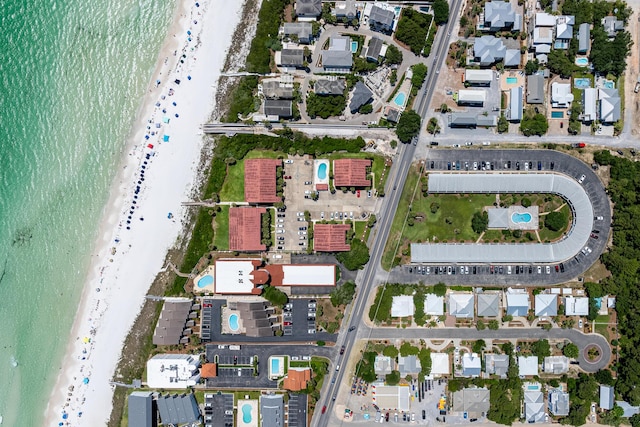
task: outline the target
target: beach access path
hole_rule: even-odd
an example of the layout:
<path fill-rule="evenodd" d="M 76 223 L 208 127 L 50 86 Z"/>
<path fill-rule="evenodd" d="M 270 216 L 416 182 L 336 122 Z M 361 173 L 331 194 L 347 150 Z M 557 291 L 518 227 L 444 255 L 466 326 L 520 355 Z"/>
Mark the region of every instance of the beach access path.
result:
<path fill-rule="evenodd" d="M 188 198 L 194 187 L 203 148 L 203 138 L 199 124 L 206 122 L 213 111 L 216 87 L 234 29 L 239 22 L 243 2 L 231 2 L 224 0 L 178 0 L 173 20 L 158 58 L 156 68 L 123 154 L 123 158 L 106 206 L 81 301 L 56 383 L 45 412 L 45 426 L 105 426 L 110 418 L 113 388 L 110 382 L 119 359 L 124 340 L 144 302 L 145 296 L 163 262 L 168 249 L 174 245 L 184 231 L 187 208 L 180 203 Z"/>

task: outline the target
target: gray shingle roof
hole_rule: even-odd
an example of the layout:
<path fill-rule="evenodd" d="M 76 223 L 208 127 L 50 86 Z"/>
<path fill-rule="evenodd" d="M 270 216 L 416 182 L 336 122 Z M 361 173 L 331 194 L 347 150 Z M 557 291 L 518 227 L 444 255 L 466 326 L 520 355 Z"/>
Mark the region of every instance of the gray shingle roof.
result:
<path fill-rule="evenodd" d="M 262 421 L 262 427 L 283 427 L 284 423 L 284 405 L 283 396 L 280 394 L 275 394 L 273 395 L 262 395 L 260 398 L 260 414 Z"/>
<path fill-rule="evenodd" d="M 553 389 L 549 391 L 548 400 L 548 406 L 551 413 L 556 416 L 567 416 L 569 413 L 570 404 L 570 400 L 569 394 L 559 389 Z"/>
<path fill-rule="evenodd" d="M 480 62 L 480 66 L 489 66 L 499 61 L 503 60 L 505 66 L 518 66 L 520 63 L 520 51 L 517 49 L 507 49 L 501 39 L 491 36 L 484 36 L 475 39 L 473 50 L 474 50 L 474 60 Z"/>
<path fill-rule="evenodd" d="M 457 391 L 453 393 L 453 410 L 457 412 L 467 412 L 470 418 L 477 418 L 482 414 L 488 412 L 490 405 L 490 393 L 488 389 L 484 388 L 465 388 L 465 389 Z"/>
<path fill-rule="evenodd" d="M 499 293 L 483 293 L 478 295 L 477 300 L 477 315 L 480 317 L 499 317 Z"/>
<path fill-rule="evenodd" d="M 265 100 L 264 105 L 264 114 L 269 115 L 275 115 L 279 117 L 292 117 L 292 100 Z"/>
<path fill-rule="evenodd" d="M 154 422 L 155 414 L 153 411 L 153 400 L 151 392 L 132 392 L 128 398 L 128 422 L 129 427 L 152 427 Z"/>
<path fill-rule="evenodd" d="M 295 10 L 298 16 L 311 17 L 316 17 L 321 15 L 322 11 L 322 4 L 321 0 L 296 0 Z"/>
<path fill-rule="evenodd" d="M 283 49 L 280 53 L 281 60 L 280 61 L 280 65 L 285 66 L 290 66 L 301 67 L 304 63 L 304 51 L 301 49 Z"/>
<path fill-rule="evenodd" d="M 502 377 L 507 375 L 509 367 L 509 355 L 493 354 L 485 354 L 485 371 L 489 374 L 494 374 Z"/>
<path fill-rule="evenodd" d="M 324 68 L 333 68 L 348 69 L 352 67 L 353 61 L 352 55 L 350 51 L 330 50 L 322 51 L 322 64 Z"/>
<path fill-rule="evenodd" d="M 522 119 L 523 111 L 523 90 L 522 86 L 518 86 L 511 89 L 510 93 L 509 116 L 510 121 L 518 121 Z"/>
<path fill-rule="evenodd" d="M 473 127 L 477 126 L 477 115 L 472 113 L 452 113 L 450 116 L 450 127 Z"/>
<path fill-rule="evenodd" d="M 525 418 L 528 423 L 538 423 L 543 422 L 545 418 L 544 407 L 544 400 L 543 395 L 541 391 L 525 391 L 524 394 Z"/>
<path fill-rule="evenodd" d="M 197 402 L 193 394 L 181 394 L 183 395 L 163 396 L 159 396 L 157 402 L 161 420 L 163 424 L 180 424 L 195 423 L 200 420 L 200 414 Z"/>
<path fill-rule="evenodd" d="M 346 83 L 344 79 L 340 78 L 338 79 L 321 79 L 315 82 L 314 89 L 315 93 L 319 95 L 339 95 L 343 94 L 346 87 Z"/>
<path fill-rule="evenodd" d="M 380 39 L 375 37 L 370 40 L 368 47 L 366 55 L 367 59 L 369 59 L 377 62 L 384 42 Z"/>
<path fill-rule="evenodd" d="M 381 26 L 390 29 L 392 28 L 395 17 L 395 15 L 392 11 L 384 9 L 378 6 L 374 5 L 371 10 L 369 17 L 369 22 L 375 26 Z"/>
<path fill-rule="evenodd" d="M 621 100 L 617 89 L 599 89 L 600 109 L 600 121 L 607 123 L 612 123 L 620 120 Z"/>
<path fill-rule="evenodd" d="M 544 77 L 536 74 L 527 77 L 527 103 L 532 104 L 540 104 L 544 103 Z"/>
<path fill-rule="evenodd" d="M 304 43 L 308 43 L 311 37 L 312 29 L 312 24 L 308 22 L 297 22 L 293 23 L 284 23 L 283 28 L 285 36 L 295 35 L 294 34 L 298 37 L 298 41 Z"/>
<path fill-rule="evenodd" d="M 579 26 L 578 39 L 578 53 L 585 53 L 589 50 L 590 46 L 590 23 L 584 23 Z"/>
<path fill-rule="evenodd" d="M 289 99 L 293 98 L 293 88 L 289 87 L 285 87 L 281 85 L 278 81 L 263 81 L 262 83 L 263 93 L 266 98 L 275 99 Z"/>
<path fill-rule="evenodd" d="M 516 20 L 516 14 L 510 3 L 499 0 L 493 0 L 485 4 L 484 23 L 484 27 L 493 31 L 512 28 L 518 32 L 520 28 L 514 28 L 516 23 L 521 23 L 520 19 Z"/>
<path fill-rule="evenodd" d="M 363 82 L 359 81 L 355 85 L 351 101 L 349 107 L 352 113 L 354 113 L 361 107 L 369 102 L 372 98 L 373 94 Z"/>

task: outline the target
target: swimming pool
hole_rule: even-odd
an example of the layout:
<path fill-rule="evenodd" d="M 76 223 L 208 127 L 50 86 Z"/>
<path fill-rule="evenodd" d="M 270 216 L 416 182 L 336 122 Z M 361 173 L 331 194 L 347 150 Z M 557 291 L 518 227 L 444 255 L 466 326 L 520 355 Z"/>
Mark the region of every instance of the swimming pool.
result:
<path fill-rule="evenodd" d="M 506 83 L 509 84 L 516 84 L 518 80 L 517 77 L 507 77 L 506 79 Z"/>
<path fill-rule="evenodd" d="M 528 384 L 527 389 L 530 390 L 536 391 L 540 389 L 540 386 L 537 384 L 531 384 L 533 385 L 529 385 Z"/>
<path fill-rule="evenodd" d="M 204 276 L 198 280 L 197 284 L 198 288 L 204 288 L 213 284 L 214 280 L 212 276 L 210 275 L 206 275 Z"/>
<path fill-rule="evenodd" d="M 551 118 L 563 118 L 564 116 L 564 112 L 560 111 L 552 111 L 551 114 Z"/>
<path fill-rule="evenodd" d="M 356 53 L 358 48 L 358 42 L 356 41 L 351 41 L 351 51 L 352 53 Z"/>
<path fill-rule="evenodd" d="M 590 87 L 591 82 L 589 78 L 575 78 L 574 81 L 574 87 L 580 89 L 585 89 Z"/>
<path fill-rule="evenodd" d="M 588 58 L 585 57 L 575 58 L 575 64 L 579 66 L 584 67 L 588 66 L 589 62 Z"/>
<path fill-rule="evenodd" d="M 605 80 L 605 82 L 603 84 L 604 88 L 610 89 L 614 89 L 615 87 L 614 83 L 613 81 Z"/>
<path fill-rule="evenodd" d="M 320 180 L 325 180 L 327 176 L 327 164 L 325 163 L 320 163 L 317 170 L 317 175 Z"/>
<path fill-rule="evenodd" d="M 406 100 L 406 94 L 403 92 L 399 92 L 395 97 L 393 101 L 398 107 L 403 108 Z"/>
<path fill-rule="evenodd" d="M 512 215 L 512 221 L 517 224 L 522 223 L 527 223 L 531 222 L 532 217 L 530 213 L 520 213 L 514 212 Z"/>
<path fill-rule="evenodd" d="M 252 421 L 252 416 L 251 412 L 252 408 L 250 404 L 244 404 L 241 409 L 242 411 L 242 419 L 245 424 L 250 424 Z"/>
<path fill-rule="evenodd" d="M 234 313 L 229 316 L 229 327 L 233 332 L 238 331 L 239 327 L 238 319 L 239 319 L 238 315 Z"/>
<path fill-rule="evenodd" d="M 279 359 L 274 357 L 274 358 L 271 359 L 271 372 L 273 375 L 277 375 L 279 372 Z"/>

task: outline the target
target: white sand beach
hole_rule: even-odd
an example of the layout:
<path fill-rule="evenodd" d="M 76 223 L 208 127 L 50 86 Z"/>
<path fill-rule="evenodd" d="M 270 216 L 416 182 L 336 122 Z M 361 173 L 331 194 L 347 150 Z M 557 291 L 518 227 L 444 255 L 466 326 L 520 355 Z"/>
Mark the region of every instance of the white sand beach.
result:
<path fill-rule="evenodd" d="M 129 140 L 118 175 L 114 181 L 92 258 L 92 263 L 58 378 L 45 413 L 45 426 L 105 426 L 110 416 L 113 388 L 109 383 L 113 376 L 124 340 L 140 310 L 149 287 L 160 269 L 168 249 L 174 245 L 182 232 L 186 211 L 180 203 L 187 200 L 194 186 L 203 145 L 200 125 L 207 121 L 213 108 L 216 86 L 235 27 L 239 23 L 242 1 L 216 0 L 179 0 L 174 19 L 159 57 L 156 69 Z"/>

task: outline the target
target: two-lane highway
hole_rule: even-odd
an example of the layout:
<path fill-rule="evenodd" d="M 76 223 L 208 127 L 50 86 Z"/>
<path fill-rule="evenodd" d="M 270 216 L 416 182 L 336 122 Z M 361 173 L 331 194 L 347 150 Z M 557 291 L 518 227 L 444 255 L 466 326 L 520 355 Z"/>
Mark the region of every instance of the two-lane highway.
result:
<path fill-rule="evenodd" d="M 385 191 L 386 195 L 381 207 L 373 236 L 370 240 L 370 261 L 360 273 L 357 279 L 357 294 L 352 307 L 352 312 L 343 326 L 337 345 L 346 347 L 343 355 L 338 356 L 328 375 L 331 380 L 326 382 L 327 386 L 323 389 L 323 395 L 318 404 L 318 408 L 327 407 L 324 415 L 320 409 L 314 414 L 312 425 L 321 427 L 341 425 L 343 421 L 342 417 L 335 414 L 334 406 L 346 369 L 346 363 L 349 359 L 357 334 L 357 329 L 361 322 L 362 317 L 366 312 L 368 296 L 374 291 L 376 286 L 375 277 L 396 211 L 409 168 L 413 160 L 415 149 L 414 144 L 408 144 L 401 147 L 397 158 L 392 167 Z M 437 82 L 438 72 L 446 56 L 450 36 L 458 17 L 463 0 L 451 0 L 449 22 L 444 26 L 440 28 L 432 54 L 434 58 L 423 88 L 418 94 L 416 111 L 424 118 L 430 104 L 433 91 Z M 341 365 L 343 369 L 336 371 Z"/>

